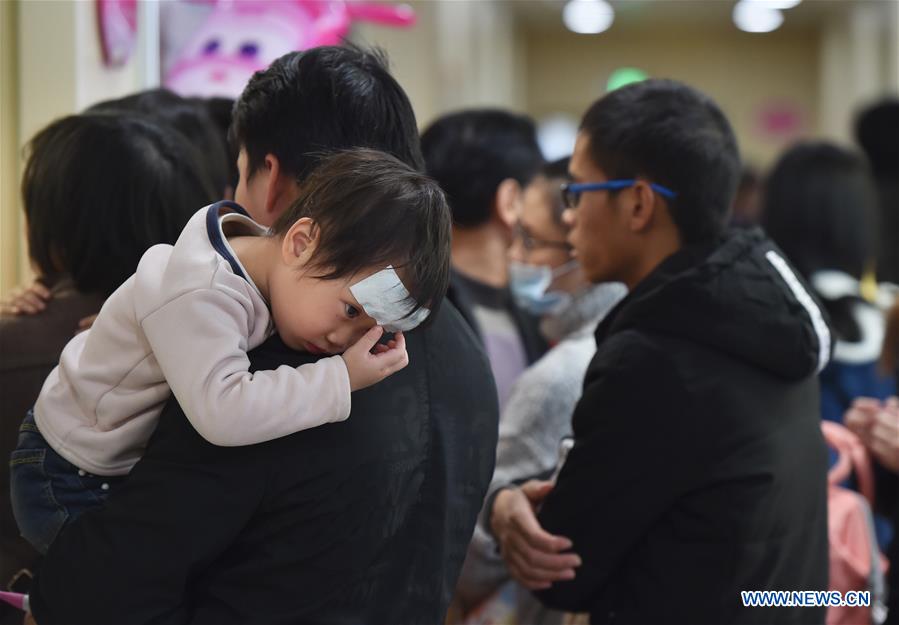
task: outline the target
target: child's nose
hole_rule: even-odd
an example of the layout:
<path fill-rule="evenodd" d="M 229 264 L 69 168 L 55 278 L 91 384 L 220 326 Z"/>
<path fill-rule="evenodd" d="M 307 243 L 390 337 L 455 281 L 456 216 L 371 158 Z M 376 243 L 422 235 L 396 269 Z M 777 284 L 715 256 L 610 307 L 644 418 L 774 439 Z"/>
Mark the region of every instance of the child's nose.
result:
<path fill-rule="evenodd" d="M 345 326 L 332 331 L 326 338 L 330 343 L 334 351 L 344 351 L 360 339 L 365 332 L 352 327 Z"/>
<path fill-rule="evenodd" d="M 350 345 L 349 337 L 346 332 L 338 331 L 333 331 L 327 335 L 326 338 L 328 340 L 331 351 L 338 352 L 344 352 Z"/>

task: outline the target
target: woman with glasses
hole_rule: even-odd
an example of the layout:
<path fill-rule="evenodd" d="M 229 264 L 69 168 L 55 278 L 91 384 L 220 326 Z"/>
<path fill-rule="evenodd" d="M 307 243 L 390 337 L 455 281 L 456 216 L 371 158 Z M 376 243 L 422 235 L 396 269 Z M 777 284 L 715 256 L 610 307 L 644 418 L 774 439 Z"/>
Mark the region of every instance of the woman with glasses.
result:
<path fill-rule="evenodd" d="M 565 158 L 548 164 L 523 191 L 523 201 L 509 254 L 510 287 L 520 307 L 541 316 L 541 331 L 553 348 L 524 372 L 515 384 L 501 415 L 496 467 L 490 491 L 501 486 L 538 473 L 551 472 L 558 462 L 562 441 L 571 435 L 571 415 L 580 394 L 586 368 L 596 349 L 593 332 L 598 322 L 627 292 L 621 283 L 594 285 L 587 282 L 567 240 L 568 229 L 561 220 L 564 209 L 561 188 L 567 179 L 569 158 Z M 509 577 L 495 544 L 482 519 L 476 529 L 458 587 L 458 597 L 470 612 L 486 610 L 515 614 L 515 622 L 538 624 L 561 623 L 562 613 L 545 609 L 526 589 L 513 582 L 503 585 Z"/>

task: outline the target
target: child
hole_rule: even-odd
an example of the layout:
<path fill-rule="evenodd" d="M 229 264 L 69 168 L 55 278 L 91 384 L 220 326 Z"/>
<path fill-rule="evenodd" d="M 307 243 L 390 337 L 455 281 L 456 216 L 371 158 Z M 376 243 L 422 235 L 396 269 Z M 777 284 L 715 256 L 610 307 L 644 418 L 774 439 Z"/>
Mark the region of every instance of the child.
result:
<path fill-rule="evenodd" d="M 23 536 L 44 552 L 67 520 L 101 501 L 110 488 L 110 476 L 125 476 L 138 460 L 171 391 L 198 432 L 212 444 L 234 446 L 259 443 L 348 417 L 351 392 L 374 384 L 408 364 L 402 332 L 417 327 L 440 302 L 448 281 L 450 219 L 445 200 L 437 184 L 385 153 L 360 149 L 340 153 L 324 162 L 304 184 L 296 202 L 268 231 L 251 220 L 238 205 L 224 201 L 201 210 L 192 218 L 174 246 L 161 245 L 151 248 L 140 261 L 137 272 L 105 303 L 92 329 L 72 340 L 43 387 L 32 417 L 26 419 L 18 446 L 44 456 L 43 466 L 22 463 L 13 467 L 13 508 Z M 276 329 L 288 347 L 331 356 L 311 365 L 250 373 L 247 352 L 262 343 Z M 388 344 L 375 346 L 385 328 L 397 334 Z"/>

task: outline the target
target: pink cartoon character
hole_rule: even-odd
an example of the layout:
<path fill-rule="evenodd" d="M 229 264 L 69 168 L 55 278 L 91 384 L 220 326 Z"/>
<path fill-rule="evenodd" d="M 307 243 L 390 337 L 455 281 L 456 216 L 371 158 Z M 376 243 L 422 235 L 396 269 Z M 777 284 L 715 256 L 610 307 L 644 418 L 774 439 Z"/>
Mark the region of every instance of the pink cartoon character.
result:
<path fill-rule="evenodd" d="M 347 0 L 214 0 L 215 10 L 186 45 L 164 79 L 165 86 L 181 95 L 206 97 L 221 96 L 237 98 L 254 72 L 265 68 L 274 60 L 287 52 L 320 46 L 338 44 L 348 32 L 352 22 L 361 20 L 403 27 L 412 25 L 416 17 L 408 5 L 389 5 Z"/>
<path fill-rule="evenodd" d="M 135 46 L 137 26 L 137 0 L 97 0 L 97 13 L 103 59 L 106 66 L 115 67 L 124 65 L 129 59 Z"/>

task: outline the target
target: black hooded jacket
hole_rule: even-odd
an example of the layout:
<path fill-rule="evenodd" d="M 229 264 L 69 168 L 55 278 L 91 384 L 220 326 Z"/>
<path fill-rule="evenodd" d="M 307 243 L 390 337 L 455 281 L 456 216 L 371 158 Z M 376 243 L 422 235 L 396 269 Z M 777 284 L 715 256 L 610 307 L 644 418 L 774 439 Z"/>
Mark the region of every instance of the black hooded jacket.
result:
<path fill-rule="evenodd" d="M 820 429 L 819 393 L 816 374 L 831 355 L 830 333 L 818 306 L 776 246 L 758 230 L 731 234 L 707 249 L 685 249 L 668 258 L 603 321 L 596 331 L 598 350 L 586 373 L 583 396 L 572 415 L 575 444 L 553 490 L 540 511 L 540 522 L 548 532 L 569 537 L 583 561 L 573 581 L 559 582 L 537 595 L 550 607 L 591 614 L 591 623 L 823 623 L 824 608 L 743 608 L 740 590 L 827 590 L 828 582 L 826 486 L 827 455 Z"/>

